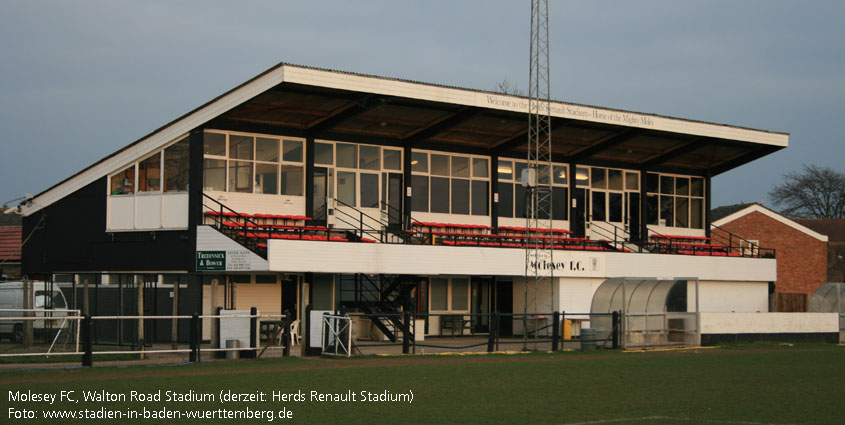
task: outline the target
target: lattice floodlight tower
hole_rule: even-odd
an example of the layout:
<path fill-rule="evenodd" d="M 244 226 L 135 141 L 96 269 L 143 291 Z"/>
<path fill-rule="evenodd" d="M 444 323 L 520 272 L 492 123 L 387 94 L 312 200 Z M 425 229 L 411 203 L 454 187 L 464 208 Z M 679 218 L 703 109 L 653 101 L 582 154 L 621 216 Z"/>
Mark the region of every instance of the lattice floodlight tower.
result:
<path fill-rule="evenodd" d="M 550 307 L 553 307 L 553 273 L 551 267 L 545 268 L 542 264 L 553 264 L 552 201 L 551 127 L 550 104 L 548 0 L 531 0 L 531 27 L 530 31 L 528 148 L 527 153 L 528 166 L 522 176 L 522 183 L 526 188 L 526 230 L 523 329 L 524 349 L 528 349 L 529 314 L 533 311 L 533 332 L 535 341 L 539 333 L 539 316 L 538 299 L 542 288 L 548 286 Z M 549 229 L 544 235 L 540 229 Z M 529 286 L 534 290 L 529 294 Z"/>

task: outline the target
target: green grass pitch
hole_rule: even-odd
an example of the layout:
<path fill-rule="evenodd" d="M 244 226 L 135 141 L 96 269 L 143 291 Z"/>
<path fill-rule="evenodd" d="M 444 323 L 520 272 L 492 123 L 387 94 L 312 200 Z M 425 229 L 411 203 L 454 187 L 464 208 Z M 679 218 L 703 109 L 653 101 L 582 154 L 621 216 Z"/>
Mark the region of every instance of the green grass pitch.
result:
<path fill-rule="evenodd" d="M 845 370 L 845 347 L 830 345 L 782 345 L 777 344 L 657 353 L 626 353 L 615 351 L 522 354 L 518 355 L 366 357 L 349 359 L 270 359 L 258 361 L 220 362 L 176 366 L 96 367 L 91 369 L 0 371 L 0 424 L 74 423 L 166 424 L 203 424 L 268 423 L 267 418 L 235 419 L 44 419 L 43 410 L 98 410 L 133 411 L 244 410 L 273 412 L 273 422 L 321 424 L 679 424 L 845 424 L 842 393 Z M 25 393 L 58 395 L 60 391 L 74 391 L 73 399 L 82 399 L 82 392 L 100 390 L 126 395 L 127 400 L 106 402 L 16 401 L 9 399 Z M 131 391 L 147 394 L 161 392 L 213 394 L 216 400 L 203 402 L 129 401 Z M 266 401 L 219 402 L 220 391 L 236 394 L 265 394 Z M 413 394 L 413 401 L 361 401 L 362 394 Z M 323 394 L 356 394 L 356 401 L 311 401 L 311 390 Z M 302 391 L 307 401 L 271 401 L 272 392 L 291 393 Z M 11 419 L 23 409 L 37 413 L 37 419 Z M 284 408 L 294 416 L 286 419 L 277 416 Z"/>

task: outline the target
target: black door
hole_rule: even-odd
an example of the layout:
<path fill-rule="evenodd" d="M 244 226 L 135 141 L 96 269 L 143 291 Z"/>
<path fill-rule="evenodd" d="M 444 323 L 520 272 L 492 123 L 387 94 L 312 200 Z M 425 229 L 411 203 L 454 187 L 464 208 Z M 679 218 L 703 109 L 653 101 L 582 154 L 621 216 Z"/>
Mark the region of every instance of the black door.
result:
<path fill-rule="evenodd" d="M 282 307 L 282 312 L 286 314 L 290 313 L 294 319 L 297 317 L 297 284 L 295 280 L 282 280 L 282 301 L 281 299 Z"/>
<path fill-rule="evenodd" d="M 329 181 L 329 173 L 327 168 L 321 167 L 315 167 L 314 170 L 313 195 L 313 209 L 312 224 L 320 226 L 325 226 L 327 222 L 327 208 L 326 199 L 328 195 Z"/>
<path fill-rule="evenodd" d="M 513 313 L 513 283 L 510 281 L 498 281 L 496 284 L 496 304 L 496 311 L 500 313 L 498 330 L 499 336 L 508 337 L 513 336 L 513 317 L 511 316 Z"/>
<path fill-rule="evenodd" d="M 571 221 L 571 230 L 573 233 L 573 237 L 583 238 L 586 234 L 586 218 L 588 207 L 588 189 L 576 188 L 573 194 L 574 206 Z"/>
<path fill-rule="evenodd" d="M 388 173 L 387 196 L 386 202 L 388 215 L 388 222 L 390 227 L 394 229 L 401 229 L 402 219 L 402 197 L 403 199 L 402 181 L 403 175 L 399 173 Z"/>
<path fill-rule="evenodd" d="M 627 222 L 631 240 L 636 242 L 640 240 L 640 197 L 639 193 L 629 192 L 628 195 L 628 218 Z"/>

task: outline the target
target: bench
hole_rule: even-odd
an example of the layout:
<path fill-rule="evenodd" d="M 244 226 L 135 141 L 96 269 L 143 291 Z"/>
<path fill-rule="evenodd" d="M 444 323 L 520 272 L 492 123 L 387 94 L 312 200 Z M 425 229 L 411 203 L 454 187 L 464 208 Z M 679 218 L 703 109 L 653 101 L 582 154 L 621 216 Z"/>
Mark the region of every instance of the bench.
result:
<path fill-rule="evenodd" d="M 455 330 L 460 331 L 459 335 L 463 335 L 463 330 L 469 328 L 468 326 L 472 321 L 465 319 L 463 315 L 444 315 L 440 317 L 440 336 L 443 336 L 443 332 L 447 329 L 451 331 L 451 336 L 455 336 Z"/>

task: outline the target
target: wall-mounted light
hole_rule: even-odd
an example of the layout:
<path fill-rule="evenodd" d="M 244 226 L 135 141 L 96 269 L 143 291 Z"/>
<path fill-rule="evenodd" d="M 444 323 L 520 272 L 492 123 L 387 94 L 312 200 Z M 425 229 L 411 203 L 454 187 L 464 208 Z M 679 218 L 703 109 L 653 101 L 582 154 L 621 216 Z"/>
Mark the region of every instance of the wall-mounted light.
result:
<path fill-rule="evenodd" d="M 413 160 L 412 159 L 411 164 L 414 165 L 418 164 L 419 161 L 417 160 Z"/>

